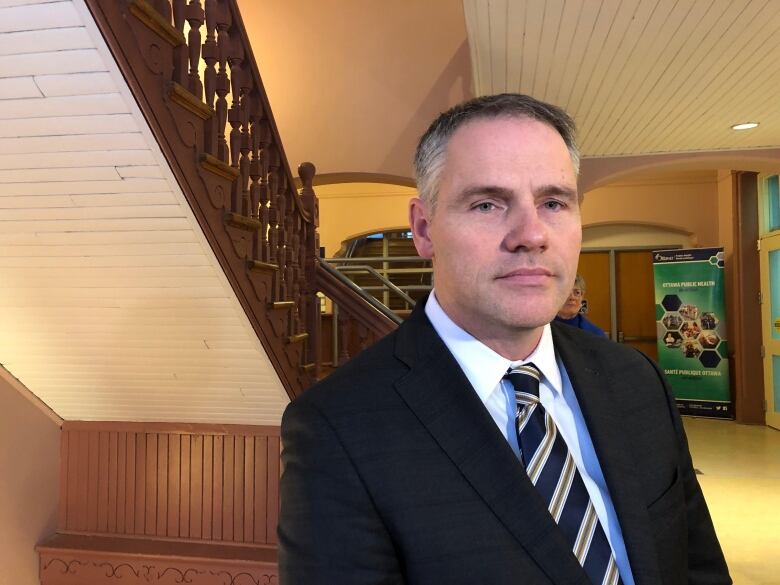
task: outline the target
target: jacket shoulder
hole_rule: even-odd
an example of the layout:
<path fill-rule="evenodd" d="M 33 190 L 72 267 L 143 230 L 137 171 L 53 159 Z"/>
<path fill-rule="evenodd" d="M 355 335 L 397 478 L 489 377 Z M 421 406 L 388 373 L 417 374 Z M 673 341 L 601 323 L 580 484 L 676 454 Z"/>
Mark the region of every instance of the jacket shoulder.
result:
<path fill-rule="evenodd" d="M 587 359 L 597 358 L 601 363 L 620 369 L 630 369 L 635 368 L 642 371 L 650 372 L 657 369 L 653 367 L 651 360 L 644 353 L 631 346 L 614 342 L 607 337 L 595 334 L 587 330 L 569 326 L 553 321 L 551 325 L 556 348 L 569 355 L 575 353 Z"/>

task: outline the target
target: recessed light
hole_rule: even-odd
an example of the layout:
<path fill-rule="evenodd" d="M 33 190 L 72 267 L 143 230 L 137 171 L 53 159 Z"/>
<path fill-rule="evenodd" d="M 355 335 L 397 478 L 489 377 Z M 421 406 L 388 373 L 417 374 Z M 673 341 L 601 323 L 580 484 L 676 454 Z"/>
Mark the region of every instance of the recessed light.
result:
<path fill-rule="evenodd" d="M 744 130 L 756 128 L 759 124 L 755 122 L 749 122 L 745 123 L 742 123 L 731 126 L 732 131 L 733 130 Z"/>

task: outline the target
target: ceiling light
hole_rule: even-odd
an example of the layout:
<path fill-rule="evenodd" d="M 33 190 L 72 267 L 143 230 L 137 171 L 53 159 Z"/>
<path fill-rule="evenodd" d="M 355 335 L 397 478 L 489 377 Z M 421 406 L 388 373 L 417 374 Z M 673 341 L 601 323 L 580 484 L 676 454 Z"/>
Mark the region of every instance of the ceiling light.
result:
<path fill-rule="evenodd" d="M 752 129 L 758 126 L 759 124 L 755 122 L 748 122 L 744 123 L 736 124 L 732 126 L 731 127 L 732 130 L 743 130 Z"/>

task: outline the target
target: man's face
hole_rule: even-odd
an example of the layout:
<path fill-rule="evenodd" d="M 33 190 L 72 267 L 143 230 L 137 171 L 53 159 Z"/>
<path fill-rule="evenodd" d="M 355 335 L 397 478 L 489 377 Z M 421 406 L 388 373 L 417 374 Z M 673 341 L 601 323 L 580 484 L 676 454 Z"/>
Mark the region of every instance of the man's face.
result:
<path fill-rule="evenodd" d="M 416 247 L 421 256 L 433 259 L 434 281 L 437 298 L 448 315 L 460 326 L 490 347 L 511 347 L 514 340 L 541 332 L 541 327 L 553 319 L 572 289 L 581 243 L 581 227 L 576 178 L 570 154 L 560 135 L 551 126 L 525 118 L 499 118 L 470 121 L 455 131 L 447 147 L 435 214 L 420 200 L 413 200 L 410 206 L 410 218 Z"/>
<path fill-rule="evenodd" d="M 584 294 L 584 291 L 576 287 L 574 287 L 571 291 L 564 304 L 558 312 L 558 316 L 565 319 L 570 319 L 577 315 L 582 307 L 582 302 Z"/>

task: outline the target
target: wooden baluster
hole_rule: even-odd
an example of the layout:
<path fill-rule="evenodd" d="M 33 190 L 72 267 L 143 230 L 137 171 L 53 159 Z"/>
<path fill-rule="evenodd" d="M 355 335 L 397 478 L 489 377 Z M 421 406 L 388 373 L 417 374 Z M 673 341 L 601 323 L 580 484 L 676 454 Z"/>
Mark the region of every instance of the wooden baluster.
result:
<path fill-rule="evenodd" d="M 205 101 L 210 108 L 215 109 L 216 87 L 216 80 L 217 76 L 216 65 L 218 61 L 218 47 L 216 37 L 216 31 L 219 7 L 216 0 L 205 0 L 206 38 L 202 50 L 202 54 L 205 64 L 204 79 Z M 205 151 L 209 154 L 217 156 L 217 129 L 218 119 L 215 115 L 206 124 Z"/>
<path fill-rule="evenodd" d="M 188 35 L 189 63 L 188 90 L 199 99 L 203 99 L 203 88 L 199 73 L 199 69 L 201 49 L 201 35 L 200 28 L 204 21 L 204 12 L 199 0 L 190 0 L 185 9 L 185 18 L 189 24 L 190 28 Z"/>
<path fill-rule="evenodd" d="M 174 81 L 181 86 L 186 87 L 186 82 L 188 63 L 188 49 L 186 45 L 180 45 L 174 48 Z M 186 0 L 173 0 L 172 8 L 173 10 L 173 24 L 177 31 L 184 34 L 185 18 Z"/>
<path fill-rule="evenodd" d="M 241 154 L 240 147 L 240 114 L 237 106 L 231 106 L 228 115 L 228 121 L 231 127 L 230 136 L 230 165 L 240 171 L 240 158 Z M 234 181 L 232 187 L 231 206 L 231 210 L 236 213 L 243 214 L 243 181 Z M 231 76 L 235 76 L 237 72 L 231 69 Z M 235 104 L 235 97 L 233 101 Z"/>
<path fill-rule="evenodd" d="M 243 54 L 243 48 L 240 35 L 233 31 L 231 38 L 230 50 L 228 54 L 228 61 L 231 73 L 230 80 L 230 86 L 232 98 L 231 105 L 228 116 L 228 120 L 231 126 L 230 137 L 230 146 L 231 164 L 238 169 L 241 138 L 241 115 L 240 106 L 242 81 L 241 78 L 244 73 L 242 70 Z"/>
<path fill-rule="evenodd" d="M 240 168 L 241 196 L 241 213 L 246 216 L 252 216 L 253 214 L 250 197 L 250 135 L 243 129 L 249 124 L 242 121 L 241 126 L 240 157 L 239 170 Z"/>
<path fill-rule="evenodd" d="M 358 322 L 356 327 L 357 333 L 357 343 L 360 351 L 366 350 L 370 343 L 370 334 L 368 328 L 362 323 Z"/>
<path fill-rule="evenodd" d="M 152 5 L 169 24 L 171 21 L 171 5 L 170 0 L 153 0 Z"/>
<path fill-rule="evenodd" d="M 285 192 L 285 200 L 287 208 L 287 213 L 285 218 L 283 240 L 284 240 L 285 270 L 285 289 L 286 293 L 285 297 L 291 300 L 295 300 L 294 282 L 293 251 L 293 223 L 294 203 L 290 198 L 289 190 Z"/>
<path fill-rule="evenodd" d="M 224 162 L 228 163 L 228 144 L 225 136 L 228 113 L 228 105 L 226 97 L 230 87 L 230 81 L 227 71 L 228 55 L 230 51 L 231 41 L 229 30 L 231 23 L 230 13 L 223 1 L 218 4 L 217 17 L 217 40 L 219 71 L 217 72 L 216 85 L 217 100 L 216 104 L 217 122 L 216 134 L 217 146 L 217 157 Z"/>
<path fill-rule="evenodd" d="M 240 129 L 240 166 L 242 189 L 242 213 L 246 216 L 252 216 L 256 213 L 252 208 L 250 193 L 250 154 L 251 150 L 250 135 L 249 110 L 250 104 L 249 85 L 248 81 L 251 77 L 246 70 L 239 80 L 240 84 L 239 95 Z"/>
<path fill-rule="evenodd" d="M 270 142 L 270 129 L 266 120 L 261 120 L 259 124 L 258 138 L 259 142 L 259 147 L 260 183 L 258 187 L 259 211 L 259 220 L 262 226 L 259 234 L 260 246 L 260 260 L 266 262 L 271 263 L 270 255 L 269 236 L 269 203 L 270 199 L 269 188 L 269 155 L 268 150 Z"/>
<path fill-rule="evenodd" d="M 269 182 L 269 193 L 268 222 L 269 226 L 268 235 L 269 263 L 278 264 L 277 254 L 278 250 L 278 222 L 280 219 L 278 209 L 278 201 L 277 197 L 279 185 L 279 154 L 274 144 L 270 144 L 267 149 L 268 153 L 267 159 Z"/>
<path fill-rule="evenodd" d="M 287 216 L 287 207 L 288 203 L 285 194 L 287 188 L 286 179 L 286 175 L 282 167 L 277 171 L 279 184 L 277 199 L 277 214 L 278 219 L 277 228 L 277 244 L 278 248 L 276 252 L 279 266 L 280 285 L 279 290 L 282 300 L 289 300 L 286 266 L 286 235 L 285 224 Z"/>
<path fill-rule="evenodd" d="M 350 350 L 349 346 L 351 341 L 352 320 L 341 307 L 338 314 L 338 335 L 339 345 L 338 366 L 342 365 L 350 359 Z"/>
<path fill-rule="evenodd" d="M 307 362 L 316 364 L 312 375 L 314 380 L 319 375 L 320 363 L 321 325 L 321 311 L 316 286 L 316 272 L 317 268 L 316 259 L 319 253 L 317 228 L 318 222 L 317 200 L 313 188 L 313 181 L 316 171 L 315 166 L 309 162 L 305 162 L 298 166 L 298 174 L 301 179 L 302 185 L 300 196 L 302 204 L 311 221 L 301 223 L 304 230 L 300 253 L 302 272 L 302 296 L 305 300 L 302 304 L 305 331 L 309 334 L 307 345 Z"/>
<path fill-rule="evenodd" d="M 260 155 L 260 141 L 262 113 L 262 109 L 261 102 L 257 93 L 252 93 L 249 97 L 250 101 L 248 109 L 250 109 L 249 124 L 250 129 L 249 138 L 249 145 L 251 157 L 250 168 L 249 172 L 251 181 L 250 186 L 250 202 L 251 218 L 260 220 L 259 204 L 260 198 L 259 194 L 260 188 L 261 172 Z M 261 259 L 260 254 L 255 257 Z"/>
<path fill-rule="evenodd" d="M 241 148 L 241 116 L 240 101 L 241 83 L 239 78 L 243 75 L 241 68 L 243 50 L 240 37 L 234 33 L 231 37 L 232 41 L 228 55 L 228 61 L 230 68 L 230 76 L 231 104 L 228 114 L 228 121 L 231 127 L 229 139 L 230 153 L 230 165 L 240 171 Z M 244 214 L 244 204 L 243 181 L 234 181 L 233 186 L 232 201 L 233 211 L 240 214 Z"/>
<path fill-rule="evenodd" d="M 296 304 L 296 309 L 293 321 L 293 329 L 294 333 L 300 333 L 301 311 L 303 310 L 302 303 L 301 286 L 300 277 L 301 271 L 299 261 L 300 239 L 300 216 L 297 209 L 293 205 L 293 212 L 290 218 L 290 226 L 292 231 L 290 257 L 290 267 L 291 289 L 292 298 Z M 291 189 L 291 197 L 297 197 L 295 191 Z"/>

